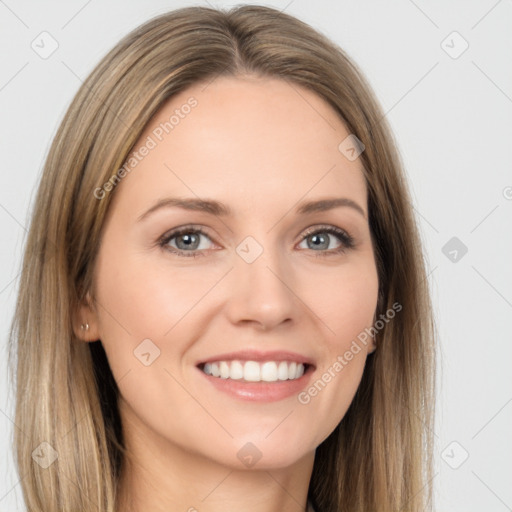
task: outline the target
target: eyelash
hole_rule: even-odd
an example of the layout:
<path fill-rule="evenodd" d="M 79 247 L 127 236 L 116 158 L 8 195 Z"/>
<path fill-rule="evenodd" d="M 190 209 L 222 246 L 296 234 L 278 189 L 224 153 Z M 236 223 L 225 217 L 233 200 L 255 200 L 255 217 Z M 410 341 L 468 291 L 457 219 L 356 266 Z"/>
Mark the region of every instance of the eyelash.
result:
<path fill-rule="evenodd" d="M 335 249 L 319 251 L 314 251 L 316 257 L 328 257 L 344 253 L 355 246 L 355 240 L 345 231 L 334 226 L 328 225 L 324 226 L 320 225 L 306 232 L 299 243 L 312 235 L 320 233 L 327 233 L 336 236 L 341 243 L 340 247 Z M 163 235 L 158 241 L 158 245 L 162 248 L 176 255 L 186 257 L 195 257 L 204 256 L 204 251 L 187 251 L 177 250 L 166 245 L 174 238 L 184 234 L 199 234 L 209 238 L 208 234 L 200 228 L 191 225 L 181 227 Z"/>

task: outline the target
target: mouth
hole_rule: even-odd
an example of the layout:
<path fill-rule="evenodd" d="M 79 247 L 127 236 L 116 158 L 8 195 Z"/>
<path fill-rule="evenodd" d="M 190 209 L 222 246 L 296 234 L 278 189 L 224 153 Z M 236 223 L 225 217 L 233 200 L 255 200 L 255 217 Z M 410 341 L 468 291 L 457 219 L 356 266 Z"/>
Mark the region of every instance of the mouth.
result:
<path fill-rule="evenodd" d="M 272 382 L 294 380 L 301 378 L 311 365 L 295 361 L 269 361 L 261 362 L 250 360 L 218 360 L 218 361 L 203 363 L 198 366 L 205 374 L 216 378 L 236 380 L 243 382 Z"/>
<path fill-rule="evenodd" d="M 272 352 L 264 353 L 249 350 L 240 352 L 215 356 L 199 363 L 196 366 L 201 373 L 214 388 L 241 400 L 250 401 L 271 402 L 284 399 L 299 393 L 307 384 L 316 368 L 312 360 L 298 354 L 287 352 Z"/>

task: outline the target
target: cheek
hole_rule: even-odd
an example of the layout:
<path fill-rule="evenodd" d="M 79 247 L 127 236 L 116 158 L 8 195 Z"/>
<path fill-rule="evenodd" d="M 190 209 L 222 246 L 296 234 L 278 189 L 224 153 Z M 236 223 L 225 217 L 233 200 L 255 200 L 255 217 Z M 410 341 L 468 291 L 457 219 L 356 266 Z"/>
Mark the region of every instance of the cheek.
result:
<path fill-rule="evenodd" d="M 338 352 L 345 349 L 356 336 L 372 325 L 378 298 L 378 280 L 377 271 L 372 258 L 369 257 L 352 265 L 341 266 L 335 273 L 330 269 L 315 273 L 315 287 L 309 286 L 309 301 L 314 307 L 312 308 L 323 321 L 327 339 L 331 341 L 327 346 L 330 351 Z"/>
<path fill-rule="evenodd" d="M 109 257 L 108 247 L 104 246 L 104 251 L 98 260 L 96 285 L 100 334 L 110 367 L 122 396 L 130 408 L 150 423 L 155 420 L 155 410 L 170 409 L 167 401 L 171 396 L 173 405 L 183 410 L 193 410 L 195 403 L 172 378 L 176 370 L 175 366 L 187 349 L 190 341 L 182 332 L 190 325 L 186 322 L 193 317 L 193 307 L 212 285 L 210 281 L 215 282 L 216 275 L 199 280 L 187 277 L 183 270 L 166 264 L 151 264 L 139 254 L 130 254 L 129 247 L 118 251 L 125 256 L 117 261 Z M 172 423 L 171 418 L 161 415 L 167 423 Z"/>
<path fill-rule="evenodd" d="M 201 279 L 187 278 L 182 269 L 163 264 L 151 265 L 142 256 L 130 255 L 127 250 L 125 257 L 118 261 L 108 261 L 104 257 L 98 264 L 98 302 L 105 307 L 100 308 L 101 329 L 105 335 L 115 332 L 120 333 L 122 338 L 130 338 L 133 342 L 140 338 L 151 338 L 160 339 L 187 313 L 211 285 L 207 274 L 201 273 Z"/>
<path fill-rule="evenodd" d="M 199 279 L 197 269 L 172 266 L 165 257 L 148 261 L 148 257 L 120 245 L 120 241 L 112 239 L 110 245 L 104 245 L 98 259 L 96 283 L 100 336 L 115 378 L 121 378 L 130 371 L 132 377 L 143 369 L 146 386 L 150 386 L 147 380 L 148 370 L 136 356 L 150 352 L 150 360 L 157 356 L 155 366 L 171 367 L 180 361 L 194 338 L 194 327 L 189 323 L 197 318 L 197 305 L 219 279 L 223 272 L 217 268 L 202 268 Z M 189 333 L 188 337 L 181 334 L 186 327 Z M 122 258 L 116 257 L 116 253 L 123 254 Z"/>
<path fill-rule="evenodd" d="M 298 398 L 303 407 L 314 409 L 316 417 L 323 417 L 325 422 L 317 440 L 318 444 L 335 428 L 347 411 L 360 383 L 364 370 L 367 354 L 372 345 L 372 341 L 368 333 L 372 326 L 378 298 L 378 275 L 372 258 L 360 264 L 342 267 L 336 272 L 325 273 L 325 279 L 317 272 L 316 281 L 318 285 L 309 295 L 309 303 L 315 304 L 314 310 L 320 319 L 319 326 L 325 334 L 323 342 L 324 354 L 321 365 L 317 369 L 317 376 Z"/>

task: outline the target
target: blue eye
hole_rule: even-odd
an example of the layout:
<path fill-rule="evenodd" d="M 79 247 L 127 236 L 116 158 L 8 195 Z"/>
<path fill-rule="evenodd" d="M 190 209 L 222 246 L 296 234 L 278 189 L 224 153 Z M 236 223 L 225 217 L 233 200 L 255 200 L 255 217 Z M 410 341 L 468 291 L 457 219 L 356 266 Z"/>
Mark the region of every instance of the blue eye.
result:
<path fill-rule="evenodd" d="M 353 248 L 355 244 L 354 240 L 346 231 L 331 225 L 317 226 L 307 232 L 302 239 L 301 244 L 308 244 L 305 248 L 314 252 L 316 256 L 330 256 L 343 253 L 347 250 Z M 213 247 L 208 247 L 208 243 L 202 243 L 202 238 L 209 240 L 211 245 L 214 245 L 210 238 L 202 229 L 191 226 L 184 226 L 162 236 L 158 243 L 159 246 L 179 256 L 190 257 L 204 256 L 207 250 Z M 331 246 L 333 240 L 337 240 L 338 245 L 334 247 Z"/>
<path fill-rule="evenodd" d="M 172 232 L 166 235 L 159 241 L 159 245 L 166 248 L 172 252 L 184 257 L 195 257 L 201 255 L 201 251 L 204 251 L 205 247 L 201 243 L 201 237 L 205 237 L 209 239 L 208 235 L 203 231 L 201 229 L 188 227 L 184 227 L 175 230 Z M 170 244 L 175 239 L 175 245 Z"/>
<path fill-rule="evenodd" d="M 315 252 L 319 253 L 315 256 L 327 256 L 335 254 L 340 254 L 354 247 L 354 239 L 342 229 L 332 226 L 326 226 L 322 227 L 317 227 L 312 231 L 308 232 L 301 243 L 302 245 L 305 241 L 308 245 L 307 249 L 311 249 Z M 338 240 L 339 245 L 335 247 L 331 247 L 331 240 L 334 238 Z"/>

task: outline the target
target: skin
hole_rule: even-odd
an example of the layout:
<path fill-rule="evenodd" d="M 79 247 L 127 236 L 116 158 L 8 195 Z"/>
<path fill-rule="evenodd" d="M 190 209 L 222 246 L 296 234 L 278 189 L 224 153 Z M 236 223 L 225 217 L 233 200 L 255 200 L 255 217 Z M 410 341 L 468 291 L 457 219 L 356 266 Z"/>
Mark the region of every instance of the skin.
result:
<path fill-rule="evenodd" d="M 126 444 L 132 459 L 125 464 L 120 490 L 122 511 L 225 511 L 227 502 L 232 510 L 268 512 L 305 510 L 316 447 L 332 432 L 347 410 L 361 379 L 367 355 L 376 347 L 370 342 L 307 404 L 300 404 L 296 395 L 272 403 L 251 402 L 233 398 L 215 389 L 196 368 L 196 362 L 215 355 L 247 348 L 258 350 L 289 350 L 313 358 L 316 369 L 309 383 L 319 379 L 365 328 L 372 325 L 377 302 L 378 279 L 368 221 L 367 192 L 360 159 L 349 161 L 337 148 L 349 133 L 335 111 L 322 99 L 306 89 L 275 79 L 246 76 L 217 78 L 210 85 L 196 84 L 170 99 L 151 121 L 135 147 L 140 147 L 153 130 L 193 95 L 199 103 L 118 185 L 105 223 L 89 302 L 79 309 L 80 321 L 90 324 L 87 332 L 76 330 L 85 342 L 101 339 L 120 392 L 120 410 Z M 200 257 L 178 256 L 157 245 L 158 238 L 172 229 L 188 223 L 204 228 L 208 236 L 201 236 Z M 138 222 L 139 217 L 161 199 L 173 196 L 215 199 L 229 206 L 235 215 L 225 217 L 173 207 L 160 209 Z M 317 249 L 307 236 L 307 228 L 325 224 L 343 229 L 353 237 L 356 245 L 337 254 L 333 251 L 343 243 L 335 235 L 323 234 L 330 240 L 328 249 Z M 294 213 L 298 202 L 331 197 L 347 197 L 362 207 L 364 214 L 346 206 L 304 215 Z M 146 367 L 133 354 L 143 339 L 150 339 L 160 350 L 160 356 Z M 261 245 L 263 253 L 249 265 L 235 250 L 248 235 Z M 236 454 L 248 441 L 257 447 L 263 456 L 253 467 L 245 467 Z M 177 238 L 169 244 L 176 250 Z"/>

